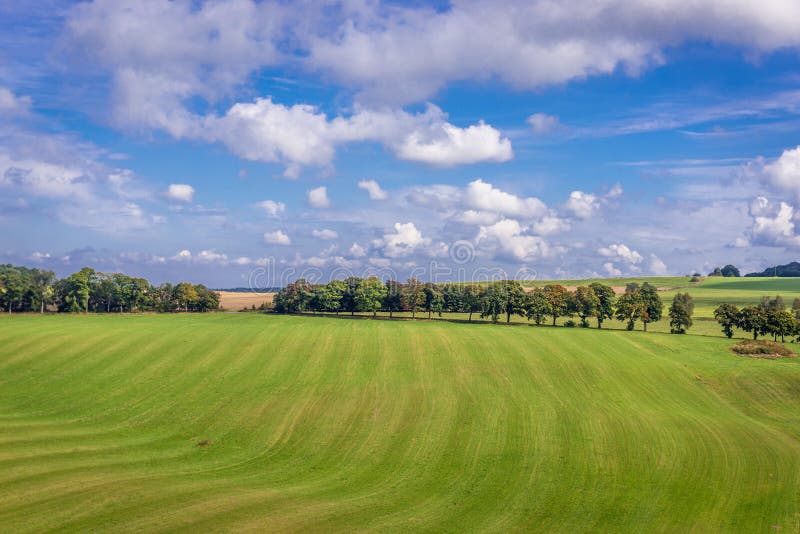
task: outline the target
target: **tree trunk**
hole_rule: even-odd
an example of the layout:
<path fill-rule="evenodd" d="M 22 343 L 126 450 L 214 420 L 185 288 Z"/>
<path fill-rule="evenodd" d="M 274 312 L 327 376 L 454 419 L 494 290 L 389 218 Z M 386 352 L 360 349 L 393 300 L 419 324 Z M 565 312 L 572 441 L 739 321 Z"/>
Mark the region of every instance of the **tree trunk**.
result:
<path fill-rule="evenodd" d="M 755 330 L 753 333 L 753 339 L 756 340 L 757 340 L 758 333 Z"/>
<path fill-rule="evenodd" d="M 412 319 L 415 319 L 415 309 L 412 308 Z"/>
<path fill-rule="evenodd" d="M 390 319 L 393 318 L 393 312 L 390 308 L 389 313 L 389 317 Z"/>
<path fill-rule="evenodd" d="M 646 332 L 647 330 L 647 324 L 648 324 L 647 322 L 643 322 L 643 331 Z"/>
<path fill-rule="evenodd" d="M 598 324 L 597 328 L 600 329 L 602 328 L 602 321 L 599 317 L 598 320 Z"/>
<path fill-rule="evenodd" d="M 507 312 L 507 319 L 506 323 L 509 324 L 510 324 L 510 320 L 511 314 L 510 312 Z"/>
<path fill-rule="evenodd" d="M 552 326 L 556 326 L 557 315 L 556 317 L 554 314 L 553 319 Z"/>
<path fill-rule="evenodd" d="M 40 312 L 42 315 L 44 312 L 44 297 L 42 296 Z"/>
<path fill-rule="evenodd" d="M 431 317 L 431 310 L 428 310 L 428 318 L 430 321 Z"/>
<path fill-rule="evenodd" d="M 468 321 L 470 322 L 472 321 L 473 311 L 470 311 L 469 313 L 469 317 Z"/>

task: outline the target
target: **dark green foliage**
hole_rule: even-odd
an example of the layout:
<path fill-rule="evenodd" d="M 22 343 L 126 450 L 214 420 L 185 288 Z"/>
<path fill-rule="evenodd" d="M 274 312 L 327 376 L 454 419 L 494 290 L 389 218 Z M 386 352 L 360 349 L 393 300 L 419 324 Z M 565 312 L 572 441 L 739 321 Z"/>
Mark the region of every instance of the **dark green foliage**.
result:
<path fill-rule="evenodd" d="M 749 277 L 800 277 L 800 262 L 792 262 L 788 264 L 770 267 L 761 272 L 751 273 L 744 276 Z"/>
<path fill-rule="evenodd" d="M 692 325 L 692 317 L 694 309 L 694 303 L 692 297 L 687 293 L 677 293 L 674 298 L 669 310 L 670 326 L 671 333 L 676 334 L 684 334 Z"/>
<path fill-rule="evenodd" d="M 723 277 L 739 277 L 741 276 L 740 272 L 736 266 L 729 264 L 721 268 L 721 273 Z"/>
<path fill-rule="evenodd" d="M 746 332 L 753 334 L 753 340 L 757 339 L 759 335 L 765 335 L 767 332 L 767 312 L 763 307 L 747 306 L 740 311 L 737 318 L 737 327 Z"/>
<path fill-rule="evenodd" d="M 739 325 L 739 317 L 740 311 L 735 305 L 724 303 L 717 307 L 714 312 L 714 317 L 723 329 L 723 333 L 729 338 L 733 337 L 734 329 Z"/>
<path fill-rule="evenodd" d="M 597 282 L 591 284 L 589 287 L 593 290 L 598 299 L 598 305 L 595 314 L 598 329 L 602 327 L 604 320 L 613 318 L 615 297 L 616 296 L 612 287 Z"/>
<path fill-rule="evenodd" d="M 570 294 L 568 290 L 559 284 L 548 284 L 543 289 L 544 293 L 549 305 L 549 314 L 552 318 L 552 324 L 555 326 L 557 319 L 560 317 L 568 315 L 570 304 Z"/>
<path fill-rule="evenodd" d="M 551 314 L 551 310 L 549 302 L 543 289 L 538 287 L 531 291 L 528 295 L 526 306 L 526 316 L 529 321 L 533 320 L 536 325 L 541 325 L 546 317 Z"/>
<path fill-rule="evenodd" d="M 581 326 L 585 328 L 589 326 L 588 318 L 597 316 L 600 300 L 594 290 L 588 286 L 581 286 L 575 289 L 573 296 L 573 308 L 575 312 L 581 319 Z"/>

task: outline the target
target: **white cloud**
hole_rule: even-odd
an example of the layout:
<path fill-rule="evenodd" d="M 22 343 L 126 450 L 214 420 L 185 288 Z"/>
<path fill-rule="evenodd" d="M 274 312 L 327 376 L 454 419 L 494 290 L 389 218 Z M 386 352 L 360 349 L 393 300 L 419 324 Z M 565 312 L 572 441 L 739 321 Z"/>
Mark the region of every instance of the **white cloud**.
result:
<path fill-rule="evenodd" d="M 503 138 L 498 130 L 480 120 L 477 125 L 473 125 L 464 129 L 445 123 L 440 125 L 440 129 L 431 135 L 427 132 L 414 131 L 407 135 L 404 141 L 398 146 L 397 155 L 402 159 L 421 162 L 442 167 L 450 167 L 458 165 L 482 162 L 505 162 L 514 158 L 511 143 L 507 138 Z"/>
<path fill-rule="evenodd" d="M 251 265 L 254 261 L 250 258 L 246 257 L 238 257 L 232 261 L 233 264 L 243 266 Z"/>
<path fill-rule="evenodd" d="M 559 118 L 559 117 L 542 113 L 534 113 L 528 117 L 526 121 L 529 125 L 536 136 L 544 136 L 554 132 L 562 127 Z"/>
<path fill-rule="evenodd" d="M 598 249 L 598 252 L 602 257 L 613 258 L 617 261 L 622 261 L 629 264 L 638 264 L 642 262 L 643 258 L 637 251 L 631 249 L 624 244 L 613 244 L 606 247 L 602 247 Z"/>
<path fill-rule="evenodd" d="M 571 226 L 569 221 L 555 216 L 549 215 L 544 217 L 540 220 L 533 224 L 533 231 L 538 234 L 546 236 L 565 232 L 570 230 Z"/>
<path fill-rule="evenodd" d="M 174 255 L 171 259 L 174 261 L 191 261 L 192 257 L 192 252 L 186 249 L 183 249 Z"/>
<path fill-rule="evenodd" d="M 227 263 L 228 256 L 222 253 L 218 253 L 213 250 L 201 250 L 194 259 L 200 263 Z"/>
<path fill-rule="evenodd" d="M 364 190 L 368 192 L 370 199 L 375 200 L 385 200 L 388 198 L 388 194 L 380 186 L 375 180 L 362 180 L 357 183 L 359 188 Z"/>
<path fill-rule="evenodd" d="M 568 199 L 565 204 L 565 208 L 576 217 L 582 219 L 587 219 L 595 215 L 600 209 L 600 203 L 595 195 L 579 191 L 572 191 Z"/>
<path fill-rule="evenodd" d="M 780 190 L 791 192 L 800 199 L 800 145 L 795 148 L 785 150 L 779 158 L 773 162 L 764 166 L 764 173 L 771 185 Z"/>
<path fill-rule="evenodd" d="M 603 267 L 609 277 L 618 277 L 622 276 L 622 271 L 614 266 L 614 264 L 610 262 L 603 263 Z"/>
<path fill-rule="evenodd" d="M 622 187 L 620 183 L 616 183 L 604 196 L 605 199 L 610 200 L 614 200 L 622 196 L 623 192 L 624 192 Z"/>
<path fill-rule="evenodd" d="M 374 241 L 373 245 L 382 251 L 384 255 L 390 258 L 395 258 L 404 257 L 409 255 L 431 245 L 431 239 L 424 237 L 412 222 L 404 223 L 394 223 L 394 233 L 390 232 L 385 233 L 381 238 Z"/>
<path fill-rule="evenodd" d="M 490 225 L 496 222 L 499 218 L 498 214 L 491 212 L 481 211 L 469 209 L 454 216 L 454 220 L 470 225 Z"/>
<path fill-rule="evenodd" d="M 263 234 L 263 240 L 266 244 L 279 245 L 291 245 L 291 240 L 287 234 L 281 230 L 276 230 L 272 232 L 267 232 Z"/>
<path fill-rule="evenodd" d="M 548 212 L 546 205 L 536 197 L 522 198 L 499 189 L 479 179 L 468 184 L 464 196 L 465 204 L 471 208 L 513 216 L 528 218 L 536 218 L 545 216 Z"/>
<path fill-rule="evenodd" d="M 50 253 L 43 253 L 39 251 L 36 251 L 30 255 L 29 259 L 34 262 L 39 263 L 51 258 L 51 257 Z"/>
<path fill-rule="evenodd" d="M 349 255 L 355 258 L 361 258 L 366 256 L 366 252 L 361 245 L 357 243 L 353 243 L 349 250 Z"/>
<path fill-rule="evenodd" d="M 312 236 L 320 239 L 327 240 L 333 240 L 338 238 L 339 236 L 337 232 L 333 230 L 329 229 L 314 229 L 312 232 Z"/>
<path fill-rule="evenodd" d="M 326 208 L 330 207 L 331 203 L 328 197 L 327 193 L 327 189 L 325 186 L 321 186 L 307 191 L 307 200 L 309 205 L 314 208 Z"/>
<path fill-rule="evenodd" d="M 651 273 L 656 276 L 667 276 L 669 273 L 668 267 L 659 257 L 654 254 L 650 254 L 649 269 Z"/>
<path fill-rule="evenodd" d="M 505 255 L 520 261 L 529 261 L 547 256 L 552 252 L 547 242 L 540 237 L 525 234 L 526 230 L 518 221 L 511 219 L 505 219 L 489 226 L 481 226 L 475 241 L 479 243 L 487 243 L 495 246 Z"/>
<path fill-rule="evenodd" d="M 29 111 L 32 103 L 30 97 L 19 97 L 17 96 L 7 88 L 0 86 L 0 116 L 26 115 Z"/>
<path fill-rule="evenodd" d="M 269 217 L 276 218 L 281 216 L 285 213 L 286 209 L 285 203 L 271 200 L 265 200 L 258 203 L 257 206 L 265 211 Z"/>
<path fill-rule="evenodd" d="M 164 194 L 165 197 L 176 202 L 191 203 L 193 200 L 194 195 L 196 191 L 191 185 L 185 184 L 170 184 Z"/>
<path fill-rule="evenodd" d="M 795 236 L 795 222 L 796 216 L 794 207 L 784 202 L 772 203 L 763 197 L 758 197 L 751 203 L 750 213 L 753 218 L 753 224 L 751 230 L 752 237 L 751 241 L 755 244 L 771 246 L 784 246 L 795 247 L 800 246 L 800 236 Z"/>

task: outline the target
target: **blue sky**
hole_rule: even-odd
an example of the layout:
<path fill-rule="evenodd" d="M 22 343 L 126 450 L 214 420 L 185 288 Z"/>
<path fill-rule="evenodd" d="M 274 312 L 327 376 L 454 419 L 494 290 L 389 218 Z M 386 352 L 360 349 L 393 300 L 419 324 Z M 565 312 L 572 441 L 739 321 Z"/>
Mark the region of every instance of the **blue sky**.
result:
<path fill-rule="evenodd" d="M 42 2 L 0 4 L 0 261 L 73 272 L 84 265 L 145 276 L 156 282 L 185 279 L 218 287 L 275 284 L 301 275 L 313 278 L 371 274 L 439 279 L 481 276 L 493 269 L 511 276 L 566 277 L 685 274 L 732 262 L 746 271 L 797 259 L 800 186 L 800 12 L 796 1 L 587 0 L 563 5 L 547 1 L 412 2 L 101 1 Z"/>

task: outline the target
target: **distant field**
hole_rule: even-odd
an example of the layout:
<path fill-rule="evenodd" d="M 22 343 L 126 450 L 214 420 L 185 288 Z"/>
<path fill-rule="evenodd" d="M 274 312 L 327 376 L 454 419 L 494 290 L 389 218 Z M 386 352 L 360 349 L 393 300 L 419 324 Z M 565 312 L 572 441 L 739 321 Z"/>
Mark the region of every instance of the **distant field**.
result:
<path fill-rule="evenodd" d="M 480 531 L 797 532 L 800 528 L 800 360 L 752 360 L 730 354 L 726 339 L 577 329 L 511 327 L 434 322 L 370 321 L 254 314 L 0 317 L 0 530 L 11 532 L 73 531 L 128 532 L 251 530 L 280 531 Z M 749 290 L 774 292 L 771 286 Z"/>
<path fill-rule="evenodd" d="M 271 304 L 274 293 L 268 292 L 242 292 L 216 291 L 220 296 L 220 306 L 227 311 L 239 311 L 245 308 L 250 308 L 255 305 L 256 309 L 264 303 Z"/>

